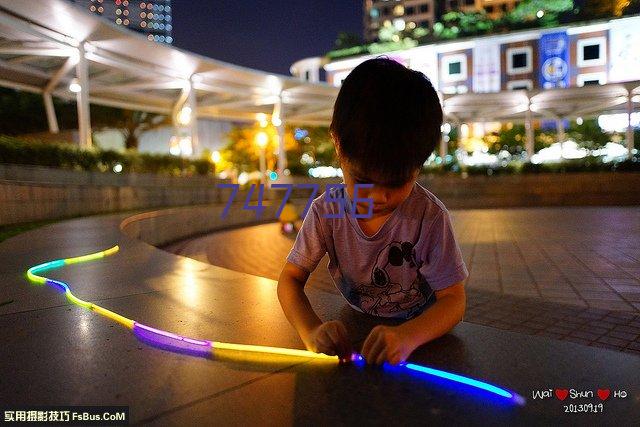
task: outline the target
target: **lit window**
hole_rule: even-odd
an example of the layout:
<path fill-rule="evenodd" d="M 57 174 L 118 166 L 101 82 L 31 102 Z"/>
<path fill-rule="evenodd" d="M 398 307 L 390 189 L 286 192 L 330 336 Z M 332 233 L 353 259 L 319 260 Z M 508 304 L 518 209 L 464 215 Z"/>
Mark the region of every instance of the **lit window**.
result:
<path fill-rule="evenodd" d="M 594 37 L 577 41 L 577 65 L 580 67 L 585 67 L 603 65 L 606 63 L 606 37 Z"/>
<path fill-rule="evenodd" d="M 527 79 L 525 80 L 516 80 L 508 81 L 506 84 L 507 89 L 510 90 L 529 90 L 533 89 L 533 84 L 532 80 Z"/>
<path fill-rule="evenodd" d="M 467 79 L 467 59 L 466 54 L 452 54 L 454 55 L 443 56 L 441 62 L 441 72 L 445 81 L 458 81 Z"/>
<path fill-rule="evenodd" d="M 370 11 L 370 16 L 375 19 L 379 17 L 379 10 L 375 8 L 372 8 Z"/>
<path fill-rule="evenodd" d="M 396 5 L 393 11 L 395 16 L 400 16 L 404 15 L 405 10 L 403 5 Z"/>
<path fill-rule="evenodd" d="M 580 87 L 590 85 L 598 85 L 605 84 L 607 80 L 606 76 L 606 72 L 600 72 L 596 73 L 592 73 L 578 74 L 576 78 L 576 85 Z"/>
<path fill-rule="evenodd" d="M 507 59 L 507 73 L 511 75 L 516 74 L 528 73 L 532 71 L 532 49 L 530 46 L 510 48 L 506 50 Z"/>

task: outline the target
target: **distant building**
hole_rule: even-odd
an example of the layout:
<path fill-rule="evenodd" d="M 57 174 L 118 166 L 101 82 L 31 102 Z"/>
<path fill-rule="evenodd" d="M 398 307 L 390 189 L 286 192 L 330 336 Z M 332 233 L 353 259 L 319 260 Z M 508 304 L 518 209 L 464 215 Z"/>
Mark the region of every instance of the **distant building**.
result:
<path fill-rule="evenodd" d="M 387 22 L 400 31 L 407 27 L 411 28 L 420 27 L 432 29 L 434 24 L 442 14 L 452 11 L 465 11 L 484 10 L 491 18 L 498 18 L 515 7 L 521 0 L 445 0 L 441 1 L 429 0 L 364 0 L 364 36 L 367 41 L 373 41 L 378 35 L 378 31 Z"/>
<path fill-rule="evenodd" d="M 364 0 L 364 35 L 366 40 L 374 40 L 377 36 L 379 30 L 387 20 L 399 30 L 403 30 L 407 25 L 419 27 L 432 28 L 435 21 L 436 13 L 435 0 L 404 0 L 400 1 L 388 0 Z"/>
<path fill-rule="evenodd" d="M 441 93 L 448 94 L 475 92 L 495 92 L 507 90 L 560 88 L 640 80 L 640 16 L 592 22 L 569 24 L 553 28 L 541 28 L 517 31 L 509 33 L 465 38 L 428 44 L 409 49 L 390 52 L 385 54 L 411 68 L 425 73 Z M 327 82 L 338 87 L 354 67 L 363 61 L 381 54 L 357 56 L 334 60 L 324 65 Z"/>
<path fill-rule="evenodd" d="M 84 8 L 89 12 L 102 17 L 118 25 L 146 35 L 149 40 L 159 42 L 171 44 L 173 40 L 172 35 L 172 13 L 171 0 L 155 0 L 151 1 L 137 0 L 68 0 L 71 2 L 79 5 Z"/>

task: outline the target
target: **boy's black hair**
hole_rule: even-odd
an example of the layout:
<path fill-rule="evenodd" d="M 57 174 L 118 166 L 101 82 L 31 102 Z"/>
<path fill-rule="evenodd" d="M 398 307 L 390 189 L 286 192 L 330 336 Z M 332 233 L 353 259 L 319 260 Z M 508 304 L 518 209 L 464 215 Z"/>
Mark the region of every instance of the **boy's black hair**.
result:
<path fill-rule="evenodd" d="M 396 187 L 407 183 L 428 158 L 440 140 L 443 114 L 438 96 L 430 81 L 423 73 L 409 69 L 393 60 L 382 57 L 365 61 L 356 67 L 344 81 L 336 100 L 330 129 L 336 140 L 341 160 L 345 160 L 358 171 L 358 177 L 367 182 Z"/>

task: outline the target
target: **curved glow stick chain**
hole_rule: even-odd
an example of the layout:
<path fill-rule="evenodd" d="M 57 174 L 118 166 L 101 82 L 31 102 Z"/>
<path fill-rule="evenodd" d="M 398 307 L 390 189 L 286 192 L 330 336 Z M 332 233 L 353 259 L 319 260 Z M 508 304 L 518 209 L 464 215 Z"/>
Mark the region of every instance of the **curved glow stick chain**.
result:
<path fill-rule="evenodd" d="M 271 354 L 323 360 L 335 362 L 340 362 L 338 357 L 304 350 L 254 345 L 227 343 L 205 340 L 193 339 L 151 327 L 130 319 L 93 303 L 77 298 L 66 283 L 37 275 L 43 272 L 59 268 L 63 266 L 100 259 L 118 252 L 119 247 L 115 246 L 110 249 L 82 256 L 51 261 L 31 267 L 27 272 L 28 279 L 33 283 L 50 285 L 62 291 L 70 302 L 115 321 L 127 328 L 132 330 L 136 337 L 142 341 L 162 348 L 194 355 L 207 357 L 215 350 L 228 350 L 246 352 Z M 521 405 L 525 404 L 525 398 L 515 393 L 488 383 L 456 374 L 432 368 L 411 363 L 406 363 L 398 366 L 409 370 L 441 378 L 487 391 Z M 354 353 L 351 358 L 352 362 L 365 362 L 362 355 Z"/>

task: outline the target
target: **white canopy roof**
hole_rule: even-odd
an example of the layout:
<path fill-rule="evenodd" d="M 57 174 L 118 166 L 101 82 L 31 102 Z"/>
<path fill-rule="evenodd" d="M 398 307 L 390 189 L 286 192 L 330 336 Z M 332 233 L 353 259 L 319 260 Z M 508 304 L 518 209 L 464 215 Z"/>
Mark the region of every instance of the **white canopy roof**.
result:
<path fill-rule="evenodd" d="M 322 83 L 308 83 L 298 79 L 245 68 L 208 58 L 167 45 L 150 42 L 143 36 L 96 17 L 63 0 L 0 0 L 0 85 L 40 93 L 48 92 L 56 96 L 73 99 L 68 87 L 74 76 L 73 70 L 77 61 L 78 47 L 84 42 L 88 64 L 90 102 L 94 103 L 170 114 L 185 101 L 185 88 L 192 84 L 195 91 L 198 117 L 254 121 L 258 113 L 277 114 L 288 123 L 323 125 L 329 124 L 338 88 Z M 443 105 L 448 120 L 459 122 L 486 121 L 525 121 L 530 104 L 532 118 L 568 118 L 606 113 L 628 112 L 627 100 L 630 93 L 634 102 L 640 102 L 640 81 L 540 91 L 508 91 L 496 93 L 444 95 Z"/>
<path fill-rule="evenodd" d="M 495 93 L 471 93 L 445 96 L 443 104 L 445 113 L 449 120 L 457 122 L 524 121 L 530 104 L 532 119 L 551 119 L 585 117 L 608 113 L 627 113 L 627 100 L 630 93 L 635 103 L 640 102 L 640 81 L 624 83 L 616 83 L 561 89 L 506 91 Z"/>
<path fill-rule="evenodd" d="M 88 64 L 90 101 L 94 103 L 162 113 L 171 113 L 191 79 L 196 90 L 197 116 L 236 120 L 255 120 L 257 113 L 272 114 L 275 105 L 281 103 L 280 116 L 288 122 L 307 124 L 327 124 L 330 119 L 337 88 L 324 84 L 312 84 L 293 78 L 245 68 L 208 58 L 170 46 L 149 41 L 142 35 L 107 22 L 63 0 L 0 0 L 0 85 L 40 93 L 46 90 L 55 96 L 74 99 L 75 95 L 69 92 L 68 87 L 75 75 L 73 70 L 77 62 L 78 46 L 84 41 Z M 211 40 L 212 44 L 224 42 L 219 40 Z"/>

